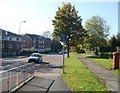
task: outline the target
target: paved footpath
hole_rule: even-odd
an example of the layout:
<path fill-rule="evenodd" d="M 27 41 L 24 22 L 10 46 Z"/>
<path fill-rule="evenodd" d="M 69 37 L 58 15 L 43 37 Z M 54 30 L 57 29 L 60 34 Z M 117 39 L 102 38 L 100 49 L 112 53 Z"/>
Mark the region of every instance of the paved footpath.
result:
<path fill-rule="evenodd" d="M 119 87 L 120 83 L 120 79 L 117 78 L 119 77 L 115 75 L 112 70 L 108 70 L 104 68 L 103 68 L 95 63 L 89 60 L 88 60 L 85 58 L 81 56 L 78 57 L 80 61 L 84 64 L 95 74 L 100 77 L 100 81 L 101 81 L 105 84 L 108 89 L 110 89 L 110 91 L 114 91 L 118 92 L 119 90 L 119 93 L 120 93 L 120 85 Z"/>

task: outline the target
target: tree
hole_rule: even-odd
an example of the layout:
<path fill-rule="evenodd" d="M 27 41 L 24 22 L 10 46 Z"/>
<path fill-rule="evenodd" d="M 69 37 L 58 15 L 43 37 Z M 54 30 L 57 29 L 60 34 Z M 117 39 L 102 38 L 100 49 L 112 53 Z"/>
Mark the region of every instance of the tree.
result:
<path fill-rule="evenodd" d="M 117 39 L 114 34 L 110 39 L 109 42 L 111 47 L 117 47 Z"/>
<path fill-rule="evenodd" d="M 93 16 L 92 18 L 87 20 L 85 23 L 85 28 L 87 31 L 89 36 L 88 40 L 88 44 L 89 43 L 91 47 L 95 48 L 95 54 L 98 54 L 98 50 L 97 52 L 98 49 L 96 48 L 106 45 L 106 39 L 109 34 L 109 26 L 107 25 L 105 20 L 99 16 Z"/>
<path fill-rule="evenodd" d="M 60 42 L 58 40 L 52 39 L 51 44 L 51 51 L 57 53 L 62 50 L 62 46 Z"/>
<path fill-rule="evenodd" d="M 116 37 L 117 39 L 117 46 L 119 46 L 120 48 L 120 32 L 119 32 Z"/>
<path fill-rule="evenodd" d="M 63 3 L 63 6 L 62 7 L 58 7 L 58 12 L 57 10 L 56 14 L 54 18 L 56 19 L 52 20 L 54 27 L 53 37 L 57 38 L 55 39 L 60 39 L 61 35 L 67 35 L 67 41 L 66 43 L 68 52 L 67 55 L 69 58 L 69 54 L 70 46 L 74 46 L 77 45 L 77 42 L 79 38 L 81 33 L 82 33 L 83 29 L 81 23 L 81 18 L 82 17 L 78 16 L 78 11 L 75 10 L 75 6 L 73 6 L 69 3 Z"/>
<path fill-rule="evenodd" d="M 42 36 L 44 36 L 44 37 L 52 39 L 52 35 L 50 31 L 47 31 L 43 32 Z"/>

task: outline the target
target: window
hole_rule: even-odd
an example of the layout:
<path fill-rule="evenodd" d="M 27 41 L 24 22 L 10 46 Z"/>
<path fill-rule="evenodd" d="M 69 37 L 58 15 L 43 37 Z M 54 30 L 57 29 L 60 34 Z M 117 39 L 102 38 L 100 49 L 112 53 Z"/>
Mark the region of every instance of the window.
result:
<path fill-rule="evenodd" d="M 2 40 L 2 36 L 0 36 L 0 40 Z"/>
<path fill-rule="evenodd" d="M 21 45 L 18 44 L 18 45 L 15 46 L 19 48 L 19 46 Z"/>
<path fill-rule="evenodd" d="M 34 39 L 34 44 L 36 42 Z"/>
<path fill-rule="evenodd" d="M 11 37 L 8 39 L 11 40 Z"/>
<path fill-rule="evenodd" d="M 0 48 L 2 48 L 2 44 L 0 44 Z"/>
<path fill-rule="evenodd" d="M 17 38 L 15 39 L 19 41 L 19 38 Z"/>
<path fill-rule="evenodd" d="M 4 44 L 2 44 L 2 48 L 4 48 Z"/>
<path fill-rule="evenodd" d="M 12 48 L 14 46 L 11 44 L 9 44 L 9 48 Z"/>
<path fill-rule="evenodd" d="M 4 40 L 4 37 L 2 35 L 2 40 Z"/>

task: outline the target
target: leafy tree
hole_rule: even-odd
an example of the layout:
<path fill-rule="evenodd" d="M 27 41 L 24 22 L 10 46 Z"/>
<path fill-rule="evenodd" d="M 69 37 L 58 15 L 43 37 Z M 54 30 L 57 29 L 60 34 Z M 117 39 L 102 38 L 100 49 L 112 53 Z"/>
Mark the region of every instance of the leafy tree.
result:
<path fill-rule="evenodd" d="M 116 37 L 117 39 L 117 46 L 119 46 L 120 48 L 120 32 L 119 32 Z"/>
<path fill-rule="evenodd" d="M 68 52 L 67 55 L 69 58 L 69 54 L 70 46 L 76 46 L 78 44 L 78 40 L 80 36 L 80 35 L 83 31 L 83 29 L 81 23 L 81 18 L 82 17 L 78 16 L 78 11 L 75 10 L 75 6 L 73 6 L 69 3 L 63 3 L 63 6 L 62 7 L 58 7 L 58 12 L 57 10 L 56 14 L 54 18 L 56 19 L 52 20 L 54 26 L 54 30 L 53 35 L 56 39 L 60 39 L 61 35 L 67 35 L 67 41 L 66 43 Z"/>
<path fill-rule="evenodd" d="M 110 39 L 109 42 L 110 46 L 115 47 L 117 46 L 117 39 L 114 34 Z"/>
<path fill-rule="evenodd" d="M 44 37 L 52 39 L 52 35 L 50 31 L 47 31 L 43 32 L 42 36 L 44 36 Z"/>
<path fill-rule="evenodd" d="M 62 50 L 62 46 L 60 42 L 58 40 L 52 39 L 51 42 L 51 51 L 57 53 Z"/>
<path fill-rule="evenodd" d="M 107 25 L 105 20 L 99 16 L 93 16 L 92 18 L 87 20 L 85 23 L 85 28 L 87 31 L 89 36 L 88 40 L 88 44 L 89 43 L 91 47 L 95 48 L 95 54 L 98 54 L 98 49 L 96 48 L 106 45 L 106 39 L 109 34 L 109 26 Z"/>

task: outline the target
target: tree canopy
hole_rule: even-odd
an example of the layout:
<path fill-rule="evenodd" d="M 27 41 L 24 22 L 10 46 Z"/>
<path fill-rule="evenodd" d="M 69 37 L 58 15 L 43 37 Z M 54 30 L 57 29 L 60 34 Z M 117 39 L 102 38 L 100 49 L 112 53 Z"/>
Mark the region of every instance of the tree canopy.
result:
<path fill-rule="evenodd" d="M 98 16 L 93 16 L 91 19 L 87 20 L 85 24 L 85 28 L 87 29 L 90 39 L 90 43 L 93 45 L 97 47 L 98 46 L 102 46 L 103 44 L 103 39 L 104 41 L 105 37 L 106 39 L 109 34 L 109 26 L 107 25 L 105 20 Z"/>
<path fill-rule="evenodd" d="M 81 16 L 78 16 L 78 11 L 76 11 L 75 6 L 72 6 L 71 3 L 63 3 L 63 6 L 62 7 L 58 7 L 58 11 L 56 11 L 56 16 L 55 14 L 54 20 L 52 20 L 54 27 L 53 37 L 57 38 L 55 39 L 60 39 L 61 35 L 67 35 L 67 42 L 66 42 L 68 53 L 68 58 L 69 56 L 69 46 L 73 46 L 77 45 L 77 43 L 79 40 L 80 35 L 83 31 L 83 29 L 81 23 Z"/>
<path fill-rule="evenodd" d="M 52 39 L 52 35 L 50 31 L 47 31 L 43 32 L 42 36 L 44 36 L 44 37 Z"/>
<path fill-rule="evenodd" d="M 87 30 L 89 37 L 88 42 L 91 46 L 92 47 L 97 47 L 95 48 L 100 47 L 106 45 L 106 39 L 109 34 L 109 26 L 107 25 L 105 20 L 99 16 L 93 16 L 92 18 L 87 20 L 85 23 L 85 29 Z"/>

